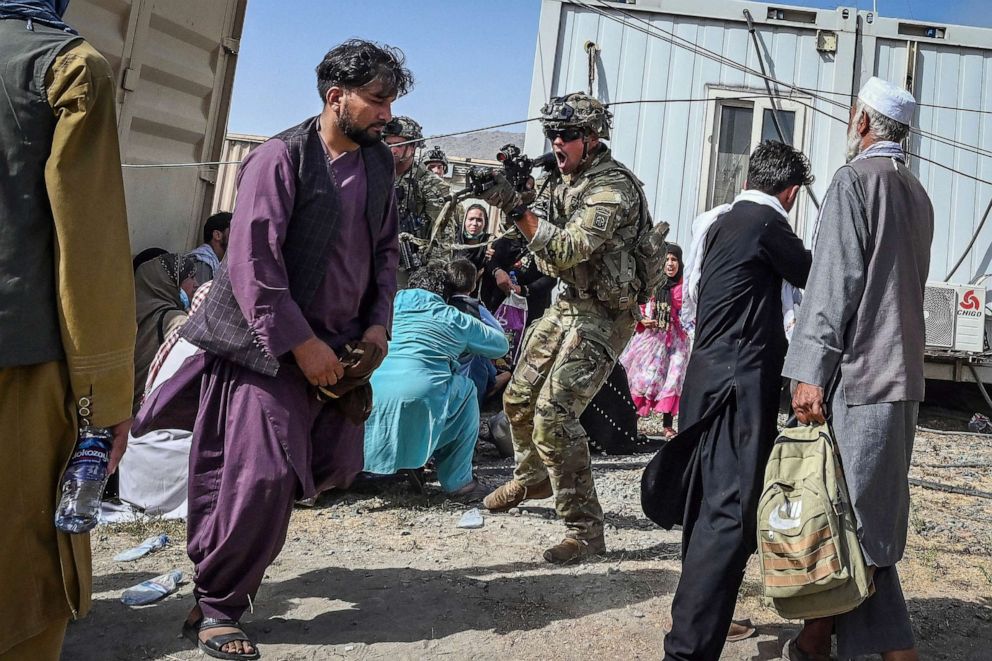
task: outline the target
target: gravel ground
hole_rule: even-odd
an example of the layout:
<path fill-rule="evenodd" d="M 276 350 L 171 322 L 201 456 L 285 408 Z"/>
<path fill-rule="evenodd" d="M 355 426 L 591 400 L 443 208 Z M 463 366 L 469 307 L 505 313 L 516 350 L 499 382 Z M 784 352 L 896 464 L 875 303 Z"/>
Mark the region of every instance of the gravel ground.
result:
<path fill-rule="evenodd" d="M 679 532 L 663 532 L 644 519 L 639 506 L 639 476 L 650 455 L 595 458 L 595 476 L 606 514 L 608 552 L 602 561 L 561 569 L 542 562 L 541 550 L 560 539 L 563 530 L 548 499 L 503 515 L 486 515 L 484 528 L 466 531 L 455 527 L 465 508 L 444 501 L 435 488 L 425 497 L 401 482 L 374 493 L 328 493 L 312 508 L 295 511 L 283 553 L 271 567 L 245 624 L 267 659 L 513 659 L 658 658 L 679 573 Z M 922 658 L 972 661 L 992 659 L 992 501 L 914 486 L 908 551 L 900 569 Z M 100 527 L 93 536 L 95 606 L 89 618 L 70 625 L 62 658 L 79 660 L 205 658 L 179 635 L 180 623 L 192 605 L 190 584 L 157 605 L 139 608 L 124 607 L 119 600 L 122 589 L 174 568 L 192 571 L 183 546 L 185 530 L 181 522 L 152 522 Z M 992 438 L 919 432 L 912 477 L 989 492 L 992 488 Z M 761 605 L 758 578 L 752 561 L 739 601 L 738 617 L 750 617 L 759 628 L 757 637 L 727 646 L 722 659 L 776 659 L 786 636 L 797 628 Z M 162 530 L 176 541 L 161 551 L 131 563 L 113 562 L 113 555 Z M 511 463 L 488 449 L 479 453 L 479 474 L 496 483 L 511 476 Z M 654 433 L 658 421 L 646 421 L 642 431 Z M 920 421 L 930 426 L 942 422 L 925 416 Z"/>

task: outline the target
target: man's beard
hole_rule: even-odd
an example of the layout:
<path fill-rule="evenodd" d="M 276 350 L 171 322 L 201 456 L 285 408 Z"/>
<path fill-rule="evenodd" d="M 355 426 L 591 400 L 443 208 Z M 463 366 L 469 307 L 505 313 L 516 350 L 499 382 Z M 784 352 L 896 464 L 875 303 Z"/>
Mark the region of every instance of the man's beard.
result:
<path fill-rule="evenodd" d="M 862 151 L 862 138 L 857 129 L 857 124 L 853 122 L 852 123 L 849 128 L 847 139 L 847 150 L 846 154 L 848 163 L 854 160 Z"/>
<path fill-rule="evenodd" d="M 338 120 L 338 127 L 347 137 L 361 147 L 369 147 L 381 142 L 381 135 L 378 133 L 373 133 L 370 129 L 375 126 L 381 126 L 375 122 L 363 128 L 357 126 L 354 121 L 349 111 L 348 105 L 346 102 L 342 107 Z"/>

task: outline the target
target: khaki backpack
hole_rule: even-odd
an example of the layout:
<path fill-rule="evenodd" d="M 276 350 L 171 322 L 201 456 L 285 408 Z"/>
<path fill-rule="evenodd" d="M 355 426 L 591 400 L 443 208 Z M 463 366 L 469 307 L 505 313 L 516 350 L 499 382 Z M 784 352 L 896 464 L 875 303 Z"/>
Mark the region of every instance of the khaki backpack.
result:
<path fill-rule="evenodd" d="M 857 535 L 857 527 L 834 442 L 827 425 L 786 428 L 777 439 L 766 467 L 763 492 L 759 500 L 758 517 L 758 547 L 766 603 L 785 619 L 808 619 L 833 616 L 853 610 L 872 594 L 873 586 Z"/>

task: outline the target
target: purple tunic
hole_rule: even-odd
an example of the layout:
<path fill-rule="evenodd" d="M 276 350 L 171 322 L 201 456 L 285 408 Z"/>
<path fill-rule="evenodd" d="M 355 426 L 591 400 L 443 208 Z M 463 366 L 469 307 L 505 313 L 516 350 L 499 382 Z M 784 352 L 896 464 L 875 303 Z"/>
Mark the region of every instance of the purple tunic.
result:
<path fill-rule="evenodd" d="M 379 237 L 375 237 L 375 251 L 385 251 L 387 268 L 373 276 L 372 243 L 369 224 L 364 215 L 367 185 L 364 165 L 360 150 L 342 154 L 331 162 L 331 174 L 340 195 L 342 211 L 337 234 L 328 253 L 328 261 L 324 281 L 306 310 L 301 310 L 290 296 L 288 277 L 281 252 L 293 207 L 296 177 L 286 146 L 281 141 L 269 140 L 247 156 L 239 175 L 237 203 L 234 209 L 227 255 L 233 291 L 241 309 L 261 340 L 274 355 L 281 356 L 315 334 L 337 350 L 348 341 L 358 339 L 369 326 L 378 324 L 390 328 L 396 281 L 392 275 L 398 259 L 396 206 L 392 201 Z M 363 301 L 368 295 L 369 299 L 367 318 L 361 316 Z M 374 276 L 375 291 L 368 290 Z"/>
<path fill-rule="evenodd" d="M 349 423 L 333 408 L 320 403 L 298 367 L 285 354 L 315 335 L 337 350 L 348 341 L 360 339 L 366 328 L 378 324 L 390 329 L 398 258 L 396 201 L 391 199 L 378 236 L 371 236 L 371 226 L 365 216 L 366 174 L 360 151 L 343 154 L 331 162 L 331 175 L 340 194 L 341 208 L 338 231 L 327 254 L 325 281 L 303 311 L 290 296 L 288 277 L 281 249 L 292 216 L 296 178 L 285 144 L 272 139 L 251 153 L 242 166 L 227 255 L 233 292 L 241 310 L 263 344 L 273 355 L 285 357 L 276 377 L 269 377 L 202 352 L 188 359 L 173 377 L 150 395 L 135 421 L 136 434 L 163 427 L 193 429 L 189 482 L 188 554 L 196 566 L 195 592 L 205 616 L 238 620 L 261 583 L 266 568 L 282 549 L 294 498 L 310 497 L 328 488 L 347 486 L 363 465 L 363 426 Z M 380 273 L 372 272 L 376 254 L 386 266 Z"/>

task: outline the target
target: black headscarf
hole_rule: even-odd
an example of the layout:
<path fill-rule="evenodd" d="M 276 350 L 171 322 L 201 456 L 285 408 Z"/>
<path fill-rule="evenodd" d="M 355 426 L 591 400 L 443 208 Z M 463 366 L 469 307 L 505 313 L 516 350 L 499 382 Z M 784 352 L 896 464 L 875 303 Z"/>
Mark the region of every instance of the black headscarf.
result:
<path fill-rule="evenodd" d="M 666 280 L 659 287 L 659 291 L 666 292 L 682 281 L 684 271 L 683 252 L 681 247 L 677 244 L 671 242 L 667 244 L 666 259 L 668 254 L 673 255 L 677 258 L 679 266 L 675 277 L 666 277 Z"/>
<path fill-rule="evenodd" d="M 69 0 L 0 0 L 0 20 L 9 19 L 18 19 L 37 22 L 44 25 L 73 34 L 79 34 L 61 19 L 68 7 Z"/>

